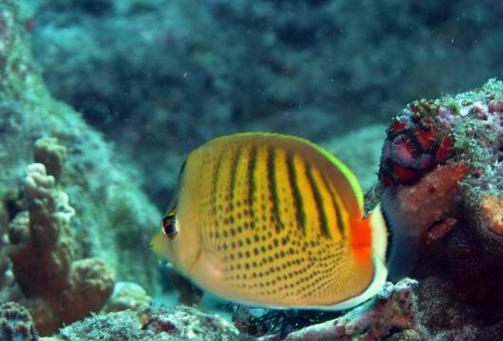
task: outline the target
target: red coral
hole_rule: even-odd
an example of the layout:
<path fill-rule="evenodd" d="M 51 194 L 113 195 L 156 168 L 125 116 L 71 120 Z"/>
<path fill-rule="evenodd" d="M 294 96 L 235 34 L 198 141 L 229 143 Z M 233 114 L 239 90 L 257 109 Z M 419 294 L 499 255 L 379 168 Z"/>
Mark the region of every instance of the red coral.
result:
<path fill-rule="evenodd" d="M 446 162 L 452 155 L 454 140 L 447 129 L 443 128 L 436 118 L 438 108 L 425 101 L 413 102 L 399 117 L 393 120 L 388 130 L 382 153 L 379 177 L 386 187 L 394 184 L 407 185 L 414 185 L 425 174 L 433 169 L 438 165 Z"/>

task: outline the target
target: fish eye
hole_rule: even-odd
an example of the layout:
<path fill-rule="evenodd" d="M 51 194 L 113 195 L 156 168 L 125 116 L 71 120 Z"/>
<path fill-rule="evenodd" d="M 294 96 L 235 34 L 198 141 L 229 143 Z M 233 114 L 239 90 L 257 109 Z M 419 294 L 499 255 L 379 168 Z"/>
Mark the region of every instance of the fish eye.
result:
<path fill-rule="evenodd" d="M 176 216 L 173 214 L 168 214 L 167 216 L 163 218 L 162 225 L 162 229 L 164 234 L 171 240 L 173 240 L 177 234 L 175 223 L 176 221 Z"/>

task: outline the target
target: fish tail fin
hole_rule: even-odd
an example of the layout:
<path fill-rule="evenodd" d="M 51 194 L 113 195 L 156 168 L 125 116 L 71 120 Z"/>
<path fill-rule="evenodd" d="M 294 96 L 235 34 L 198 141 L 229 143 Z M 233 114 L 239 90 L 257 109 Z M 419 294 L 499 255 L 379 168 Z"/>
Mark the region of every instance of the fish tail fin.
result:
<path fill-rule="evenodd" d="M 376 241 L 374 237 L 375 222 L 371 215 L 362 219 L 353 225 L 351 237 L 351 246 L 356 258 L 356 273 L 367 273 L 369 269 L 373 269 L 373 276 L 365 290 L 358 295 L 336 305 L 335 308 L 339 310 L 351 308 L 366 301 L 375 295 L 383 286 L 386 281 L 387 275 L 387 271 L 383 256 L 385 247 L 381 245 L 376 249 L 376 245 L 383 241 Z"/>
<path fill-rule="evenodd" d="M 409 275 L 414 267 L 417 257 L 419 242 L 418 237 L 407 233 L 407 227 L 402 225 L 398 220 L 392 218 L 393 216 L 383 205 L 387 207 L 385 201 L 371 212 L 371 216 L 373 232 L 373 248 L 378 257 L 383 260 L 388 269 L 388 274 L 391 281 L 395 282 Z"/>

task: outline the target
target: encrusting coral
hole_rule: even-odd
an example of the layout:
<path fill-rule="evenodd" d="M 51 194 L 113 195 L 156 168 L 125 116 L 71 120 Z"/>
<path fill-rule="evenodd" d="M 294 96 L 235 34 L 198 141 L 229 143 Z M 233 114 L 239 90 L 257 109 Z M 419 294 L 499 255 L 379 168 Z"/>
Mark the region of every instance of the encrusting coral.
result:
<path fill-rule="evenodd" d="M 69 323 L 85 317 L 89 312 L 98 311 L 106 302 L 112 291 L 114 283 L 114 276 L 110 268 L 101 260 L 97 258 L 75 259 L 71 225 L 71 220 L 75 212 L 69 204 L 67 194 L 58 189 L 54 176 L 46 174 L 45 165 L 38 163 L 28 166 L 24 189 L 27 202 L 27 211 L 20 212 L 10 224 L 9 235 L 10 246 L 9 253 L 13 266 L 13 271 L 17 282 L 26 299 L 26 305 L 33 315 L 38 330 L 44 335 L 50 334 L 64 323 Z"/>

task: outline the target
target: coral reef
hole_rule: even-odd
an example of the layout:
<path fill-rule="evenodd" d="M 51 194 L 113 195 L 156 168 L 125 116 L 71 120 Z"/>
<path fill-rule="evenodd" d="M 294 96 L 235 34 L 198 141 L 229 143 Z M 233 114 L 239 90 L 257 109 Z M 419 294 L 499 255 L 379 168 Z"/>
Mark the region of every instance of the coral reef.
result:
<path fill-rule="evenodd" d="M 157 260 L 153 254 L 148 251 L 150 236 L 157 229 L 160 219 L 160 213 L 140 188 L 138 173 L 133 165 L 123 160 L 109 143 L 105 142 L 102 136 L 86 124 L 79 113 L 51 97 L 40 76 L 40 68 L 33 58 L 27 44 L 27 36 L 22 26 L 23 14 L 19 14 L 21 2 L 12 0 L 0 1 L 0 160 L 2 167 L 0 174 L 0 205 L 1 209 L 0 234 L 4 236 L 7 231 L 7 224 L 21 211 L 26 210 L 19 184 L 25 173 L 26 166 L 35 161 L 44 164 L 48 174 L 53 175 L 58 184 L 58 188 L 70 197 L 71 205 L 77 213 L 72 219 L 71 228 L 74 234 L 74 249 L 76 259 L 98 256 L 113 268 L 119 280 L 136 282 L 153 294 L 160 290 Z M 0 295 L 11 290 L 9 285 L 12 281 L 12 270 L 3 257 L 0 261 Z M 2 237 L 0 255 L 7 249 L 6 239 Z"/>
<path fill-rule="evenodd" d="M 433 100 L 422 100 L 411 103 L 392 120 L 383 149 L 379 174 L 382 185 L 383 209 L 390 222 L 407 231 L 408 235 L 419 236 L 424 244 L 416 274 L 428 275 L 437 272 L 450 274 L 459 287 L 469 293 L 470 299 L 481 304 L 496 305 L 503 300 L 503 295 L 496 294 L 503 283 L 503 272 L 499 270 L 503 264 L 503 239 L 500 234 L 503 202 L 503 122 L 502 102 L 503 98 L 503 81 L 489 80 L 481 89 Z M 495 290 L 479 290 L 480 286 Z"/>
<path fill-rule="evenodd" d="M 32 164 L 27 169 L 27 174 L 24 191 L 27 197 L 28 205 L 28 212 L 21 212 L 15 217 L 10 226 L 9 232 L 10 250 L 9 254 L 13 264 L 13 269 L 18 284 L 27 296 L 44 296 L 53 293 L 59 294 L 67 285 L 73 254 L 70 222 L 75 210 L 69 205 L 66 193 L 56 190 L 54 177 L 46 175 L 45 167 L 41 164 Z"/>
<path fill-rule="evenodd" d="M 28 210 L 18 213 L 11 223 L 9 231 L 9 255 L 12 261 L 16 281 L 27 300 L 26 304 L 34 317 L 37 328 L 42 335 L 49 335 L 64 323 L 69 323 L 85 317 L 89 312 L 100 310 L 112 292 L 114 281 L 114 276 L 110 268 L 99 258 L 90 258 L 75 260 L 75 256 L 71 226 L 71 220 L 75 212 L 68 202 L 68 195 L 56 188 L 55 178 L 51 175 L 47 175 L 43 164 L 36 163 L 28 166 L 24 189 Z"/>
<path fill-rule="evenodd" d="M 380 192 L 384 212 L 389 222 L 408 236 L 419 239 L 418 257 L 411 273 L 422 282 L 418 301 L 421 318 L 427 328 L 437 335 L 437 340 L 449 340 L 457 337 L 468 340 L 499 338 L 503 336 L 499 322 L 503 313 L 501 306 L 503 302 L 503 239 L 501 233 L 503 210 L 503 90 L 503 81 L 490 80 L 479 89 L 452 96 L 447 96 L 434 100 L 422 100 L 411 103 L 393 119 L 384 144 L 379 175 L 381 182 Z"/>
<path fill-rule="evenodd" d="M 1 289 L 9 285 L 12 280 L 11 266 L 9 258 L 7 254 L 8 247 L 8 227 L 9 219 L 8 215 L 7 210 L 2 203 L 0 203 L 0 302 L 7 300 L 6 293 Z"/>
<path fill-rule="evenodd" d="M 0 340 L 5 341 L 35 341 L 39 340 L 34 327 L 32 319 L 27 310 L 20 305 L 14 302 L 9 302 L 0 305 Z"/>

